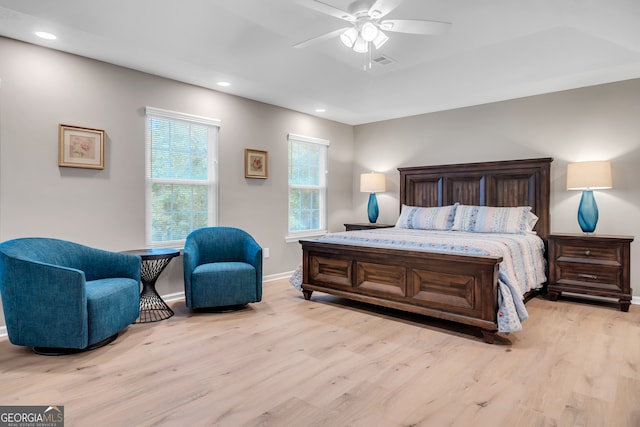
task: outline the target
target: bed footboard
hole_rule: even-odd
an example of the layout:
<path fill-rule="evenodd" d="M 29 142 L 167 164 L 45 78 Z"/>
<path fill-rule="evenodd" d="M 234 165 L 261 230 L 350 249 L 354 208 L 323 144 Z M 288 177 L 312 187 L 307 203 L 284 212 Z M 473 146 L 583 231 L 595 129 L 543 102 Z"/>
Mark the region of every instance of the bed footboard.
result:
<path fill-rule="evenodd" d="M 376 305 L 448 320 L 481 328 L 486 342 L 493 342 L 497 330 L 498 284 L 498 269 L 501 257 L 458 255 L 450 254 L 340 245 L 313 241 L 300 241 L 303 252 L 303 282 L 302 287 L 305 299 L 310 299 L 312 292 L 317 291 Z"/>

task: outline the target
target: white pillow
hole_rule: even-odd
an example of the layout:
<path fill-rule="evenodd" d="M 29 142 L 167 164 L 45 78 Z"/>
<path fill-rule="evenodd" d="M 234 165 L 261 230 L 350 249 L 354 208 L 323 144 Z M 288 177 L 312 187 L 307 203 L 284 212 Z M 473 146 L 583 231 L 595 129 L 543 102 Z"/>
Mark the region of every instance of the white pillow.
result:
<path fill-rule="evenodd" d="M 531 232 L 535 232 L 533 230 L 539 218 L 534 213 L 529 211 L 527 218 L 527 231 Z"/>
<path fill-rule="evenodd" d="M 460 231 L 491 233 L 516 233 L 521 234 L 532 230 L 533 226 L 538 219 L 534 216 L 535 220 L 529 215 L 532 207 L 495 207 L 464 205 L 460 205 L 456 210 L 455 219 L 451 230 Z"/>
<path fill-rule="evenodd" d="M 453 224 L 456 210 L 458 204 L 440 207 L 421 207 L 402 205 L 401 214 L 396 224 L 397 229 L 398 228 L 432 230 L 450 230 Z"/>

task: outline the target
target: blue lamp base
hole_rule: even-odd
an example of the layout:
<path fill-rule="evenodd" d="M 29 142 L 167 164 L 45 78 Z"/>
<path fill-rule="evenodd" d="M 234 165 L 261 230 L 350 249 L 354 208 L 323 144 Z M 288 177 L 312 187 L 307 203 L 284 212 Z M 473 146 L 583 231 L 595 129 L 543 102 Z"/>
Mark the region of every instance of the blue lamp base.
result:
<path fill-rule="evenodd" d="M 375 223 L 377 220 L 379 214 L 379 210 L 377 200 L 375 193 L 370 193 L 367 210 L 370 223 Z"/>
<path fill-rule="evenodd" d="M 598 219 L 598 208 L 592 190 L 583 190 L 578 211 L 578 222 L 583 232 L 588 233 L 594 232 Z"/>

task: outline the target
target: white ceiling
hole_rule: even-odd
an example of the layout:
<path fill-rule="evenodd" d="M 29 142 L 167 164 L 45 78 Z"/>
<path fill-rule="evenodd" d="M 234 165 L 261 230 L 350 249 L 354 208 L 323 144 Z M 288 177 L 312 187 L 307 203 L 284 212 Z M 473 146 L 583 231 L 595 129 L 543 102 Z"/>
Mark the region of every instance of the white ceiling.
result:
<path fill-rule="evenodd" d="M 423 19 L 452 22 L 451 30 L 443 35 L 429 36 L 389 33 L 391 38 L 374 56 L 384 55 L 396 61 L 388 66 L 375 65 L 369 72 L 363 70 L 367 55 L 355 53 L 341 44 L 337 37 L 299 49 L 293 47 L 296 43 L 345 26 L 345 22 L 307 7 L 311 0 L 112 0 L 99 2 L 83 0 L 0 0 L 0 35 L 88 57 L 354 125 L 394 118 L 633 78 L 640 78 L 640 0 L 405 0 L 385 18 L 394 19 Z M 59 36 L 55 41 L 40 40 L 33 33 L 38 30 L 49 31 Z M 350 0 L 322 0 L 338 8 L 347 10 Z M 228 80 L 233 85 L 223 89 L 215 85 L 218 80 Z M 317 107 L 327 108 L 325 113 L 315 113 Z"/>

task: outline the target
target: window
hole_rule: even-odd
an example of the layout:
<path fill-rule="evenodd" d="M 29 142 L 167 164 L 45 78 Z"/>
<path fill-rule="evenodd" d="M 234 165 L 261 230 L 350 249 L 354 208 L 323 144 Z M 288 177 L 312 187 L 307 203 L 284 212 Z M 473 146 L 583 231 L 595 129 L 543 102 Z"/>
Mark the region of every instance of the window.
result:
<path fill-rule="evenodd" d="M 327 227 L 327 196 L 326 179 L 327 161 L 329 141 L 322 139 L 303 136 L 292 134 L 288 134 L 288 159 L 289 167 L 288 172 L 289 214 L 287 241 L 294 241 L 299 238 L 325 234 Z"/>
<path fill-rule="evenodd" d="M 181 243 L 192 230 L 217 224 L 217 145 L 219 121 L 170 111 L 146 107 L 146 239 L 149 246 Z"/>

